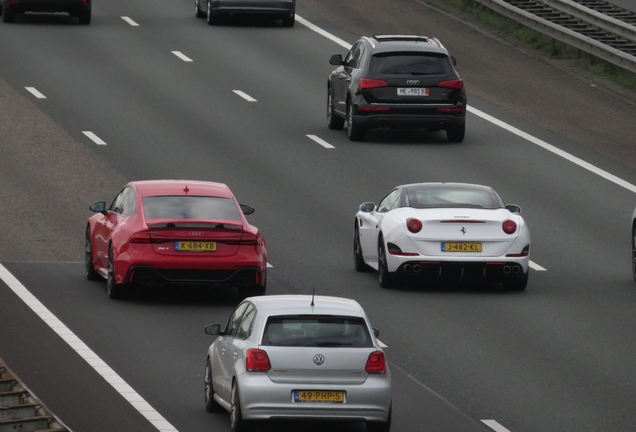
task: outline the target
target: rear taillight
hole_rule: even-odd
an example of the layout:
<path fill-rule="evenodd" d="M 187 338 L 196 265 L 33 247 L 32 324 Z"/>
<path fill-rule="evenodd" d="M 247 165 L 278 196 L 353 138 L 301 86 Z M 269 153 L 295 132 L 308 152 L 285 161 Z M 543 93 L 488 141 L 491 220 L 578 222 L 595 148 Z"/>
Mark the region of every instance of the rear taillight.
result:
<path fill-rule="evenodd" d="M 421 231 L 422 227 L 422 224 L 420 220 L 412 218 L 408 218 L 410 219 L 407 219 L 407 227 L 409 231 L 413 233 L 417 233 Z"/>
<path fill-rule="evenodd" d="M 465 109 L 465 107 L 439 107 L 436 109 L 440 112 L 463 112 Z"/>
<path fill-rule="evenodd" d="M 391 108 L 388 107 L 380 106 L 358 106 L 358 111 L 387 111 Z"/>
<path fill-rule="evenodd" d="M 386 81 L 367 78 L 360 78 L 359 81 L 359 85 L 361 89 L 368 89 L 380 87 L 385 87 L 389 85 Z"/>
<path fill-rule="evenodd" d="M 129 239 L 129 242 L 132 243 L 143 244 L 147 244 L 152 243 L 152 239 L 149 233 L 145 233 L 141 232 L 143 233 L 136 233 L 132 235 Z"/>
<path fill-rule="evenodd" d="M 511 220 L 507 220 L 503 222 L 502 227 L 503 231 L 507 234 L 512 234 L 516 231 L 517 227 L 517 223 Z"/>
<path fill-rule="evenodd" d="M 266 372 L 270 370 L 271 366 L 269 358 L 267 354 L 264 350 L 252 348 L 248 350 L 246 356 L 246 370 L 249 372 Z"/>
<path fill-rule="evenodd" d="M 454 89 L 462 89 L 463 85 L 463 81 L 460 79 L 457 79 L 453 80 L 449 80 L 443 81 L 438 84 L 438 87 Z"/>
<path fill-rule="evenodd" d="M 375 351 L 370 354 L 367 361 L 365 368 L 366 372 L 370 374 L 386 374 L 386 363 L 384 353 L 383 351 Z"/>

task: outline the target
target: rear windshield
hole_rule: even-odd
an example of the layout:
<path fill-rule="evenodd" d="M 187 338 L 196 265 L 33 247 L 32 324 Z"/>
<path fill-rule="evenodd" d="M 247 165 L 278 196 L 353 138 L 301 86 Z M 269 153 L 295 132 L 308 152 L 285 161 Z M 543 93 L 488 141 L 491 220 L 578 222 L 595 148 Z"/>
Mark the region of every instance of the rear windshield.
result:
<path fill-rule="evenodd" d="M 371 57 L 370 69 L 371 75 L 445 75 L 450 73 L 454 70 L 448 56 L 428 53 L 402 53 L 396 54 L 393 53 L 389 54 L 377 54 Z"/>
<path fill-rule="evenodd" d="M 235 203 L 232 199 L 219 197 L 181 196 L 150 196 L 143 198 L 143 206 L 144 214 L 146 219 L 211 220 L 240 220 L 239 212 Z"/>
<path fill-rule="evenodd" d="M 418 208 L 473 208 L 494 209 L 501 208 L 500 202 L 494 192 L 490 190 L 480 189 L 456 188 L 434 188 L 428 187 L 426 188 L 411 188 L 407 189 L 408 198 L 411 207 Z"/>
<path fill-rule="evenodd" d="M 364 319 L 357 317 L 331 316 L 280 316 L 278 317 L 270 317 L 267 322 L 262 342 L 263 345 L 274 346 L 293 347 L 372 347 L 373 343 L 369 333 Z"/>

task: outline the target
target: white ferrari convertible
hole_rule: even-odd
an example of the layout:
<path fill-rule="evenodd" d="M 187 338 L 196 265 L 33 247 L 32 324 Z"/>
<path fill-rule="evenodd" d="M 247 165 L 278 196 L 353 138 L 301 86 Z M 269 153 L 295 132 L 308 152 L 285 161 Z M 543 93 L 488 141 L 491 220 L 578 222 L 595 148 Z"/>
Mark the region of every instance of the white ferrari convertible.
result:
<path fill-rule="evenodd" d="M 429 283 L 473 281 L 487 283 L 502 283 L 505 288 L 511 290 L 524 290 L 528 284 L 530 241 L 529 230 L 520 214 L 522 208 L 513 204 L 505 205 L 499 195 L 491 187 L 461 183 L 418 183 L 397 186 L 376 205 L 371 202 L 363 203 L 355 217 L 354 232 L 354 263 L 356 271 L 365 271 L 369 266 L 378 272 L 380 285 L 384 288 L 390 288 L 399 280 L 425 284 Z"/>

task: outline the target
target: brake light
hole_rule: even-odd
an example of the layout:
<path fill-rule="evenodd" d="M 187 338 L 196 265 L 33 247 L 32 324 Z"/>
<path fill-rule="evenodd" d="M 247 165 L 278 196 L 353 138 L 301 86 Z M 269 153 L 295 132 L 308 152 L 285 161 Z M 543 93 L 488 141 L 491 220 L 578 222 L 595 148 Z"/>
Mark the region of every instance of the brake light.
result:
<path fill-rule="evenodd" d="M 436 109 L 440 112 L 463 112 L 465 108 L 463 107 L 439 107 Z"/>
<path fill-rule="evenodd" d="M 367 106 L 358 106 L 358 111 L 387 111 L 391 108 L 387 107 Z"/>
<path fill-rule="evenodd" d="M 367 361 L 365 368 L 366 372 L 370 374 L 386 374 L 386 362 L 385 357 L 383 351 L 375 351 L 370 354 Z"/>
<path fill-rule="evenodd" d="M 270 370 L 271 366 L 269 358 L 267 354 L 264 350 L 252 348 L 248 350 L 246 356 L 246 370 L 249 372 L 266 372 Z"/>
<path fill-rule="evenodd" d="M 456 80 L 449 80 L 443 81 L 438 84 L 438 87 L 454 89 L 458 89 L 456 90 L 462 89 L 463 85 L 463 80 L 459 79 L 454 79 Z"/>
<path fill-rule="evenodd" d="M 131 236 L 129 240 L 130 243 L 145 244 L 149 244 L 153 242 L 149 233 L 139 232 L 141 233 L 136 233 Z"/>
<path fill-rule="evenodd" d="M 380 87 L 385 87 L 389 85 L 386 81 L 373 79 L 365 78 L 360 78 L 359 81 L 359 85 L 361 89 L 368 89 Z"/>
<path fill-rule="evenodd" d="M 503 222 L 502 227 L 503 231 L 507 234 L 512 234 L 516 231 L 517 227 L 517 225 L 514 221 L 510 220 L 507 220 Z"/>
<path fill-rule="evenodd" d="M 410 219 L 407 219 L 407 227 L 409 231 L 413 233 L 417 233 L 421 231 L 422 227 L 422 224 L 420 220 L 412 218 L 408 218 Z"/>

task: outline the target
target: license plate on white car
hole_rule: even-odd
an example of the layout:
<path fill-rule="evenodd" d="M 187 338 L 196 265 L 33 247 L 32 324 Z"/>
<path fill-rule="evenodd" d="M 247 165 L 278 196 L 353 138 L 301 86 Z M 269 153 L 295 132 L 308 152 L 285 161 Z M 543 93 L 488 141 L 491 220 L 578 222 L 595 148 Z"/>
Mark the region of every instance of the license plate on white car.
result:
<path fill-rule="evenodd" d="M 398 88 L 397 91 L 398 96 L 428 96 L 429 94 L 429 89 L 427 88 Z"/>

